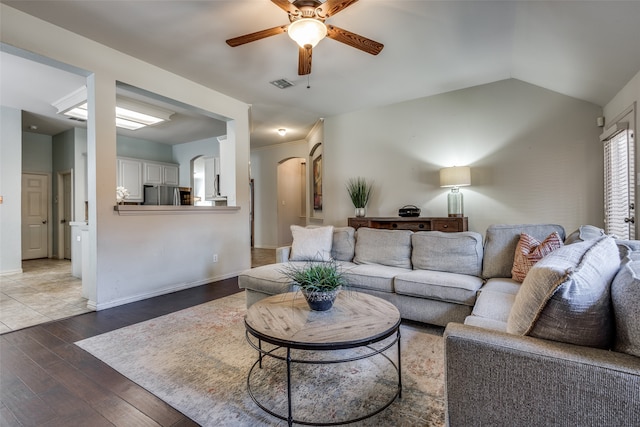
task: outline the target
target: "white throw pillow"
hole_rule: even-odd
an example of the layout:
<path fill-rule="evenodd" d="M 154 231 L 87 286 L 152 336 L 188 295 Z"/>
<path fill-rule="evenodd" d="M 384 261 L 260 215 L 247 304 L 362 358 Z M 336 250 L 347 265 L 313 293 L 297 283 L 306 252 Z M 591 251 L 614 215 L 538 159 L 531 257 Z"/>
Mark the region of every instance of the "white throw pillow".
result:
<path fill-rule="evenodd" d="M 331 253 L 333 237 L 333 226 L 328 226 L 308 228 L 292 225 L 290 228 L 292 233 L 293 239 L 290 258 L 291 261 L 327 261 L 331 260 Z"/>

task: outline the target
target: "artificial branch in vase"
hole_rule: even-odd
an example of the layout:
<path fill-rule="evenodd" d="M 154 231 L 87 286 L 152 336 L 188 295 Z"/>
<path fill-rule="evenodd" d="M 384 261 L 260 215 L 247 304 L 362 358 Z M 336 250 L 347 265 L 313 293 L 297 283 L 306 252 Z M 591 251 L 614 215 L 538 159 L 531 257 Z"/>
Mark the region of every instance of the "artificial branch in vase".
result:
<path fill-rule="evenodd" d="M 356 210 L 356 216 L 365 216 L 365 209 L 371 195 L 373 182 L 368 182 L 363 176 L 349 179 L 346 185 L 349 196 Z"/>

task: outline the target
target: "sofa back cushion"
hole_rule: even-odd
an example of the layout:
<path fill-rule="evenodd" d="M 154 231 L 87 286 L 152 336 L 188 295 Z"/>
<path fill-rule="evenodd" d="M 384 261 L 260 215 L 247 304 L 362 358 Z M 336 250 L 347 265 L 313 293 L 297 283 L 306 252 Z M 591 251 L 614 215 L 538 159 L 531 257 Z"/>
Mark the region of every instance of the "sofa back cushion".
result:
<path fill-rule="evenodd" d="M 290 226 L 293 238 L 293 242 L 291 246 L 290 261 L 329 261 L 331 257 L 333 234 L 333 226 L 313 227 L 307 228 L 295 225 Z"/>
<path fill-rule="evenodd" d="M 616 327 L 616 334 L 614 350 L 640 357 L 640 261 L 636 261 L 626 258 L 620 270 L 613 281 L 611 287 L 611 293 L 613 309 Z"/>
<path fill-rule="evenodd" d="M 613 315 L 611 307 L 610 286 L 620 266 L 619 252 L 613 238 L 608 236 L 564 246 L 554 251 L 534 265 L 525 278 L 517 295 L 507 323 L 507 332 L 591 347 L 609 348 L 613 337 Z"/>
<path fill-rule="evenodd" d="M 362 227 L 356 231 L 356 239 L 354 263 L 359 264 L 380 264 L 394 267 L 411 268 L 411 236 L 413 232 L 409 230 L 392 230 L 374 229 Z"/>
<path fill-rule="evenodd" d="M 483 249 L 482 236 L 477 232 L 461 232 L 449 233 L 434 231 L 423 231 L 411 234 L 412 251 L 411 259 L 414 269 L 431 270 L 477 276 L 481 276 L 482 268 Z"/>
<path fill-rule="evenodd" d="M 334 227 L 333 232 L 333 242 L 331 250 L 331 256 L 334 260 L 343 261 L 347 261 L 349 262 L 353 260 L 355 252 L 355 228 L 346 226 L 348 227 Z"/>
<path fill-rule="evenodd" d="M 487 279 L 490 278 L 510 278 L 514 260 L 514 256 L 516 247 L 520 238 L 520 234 L 524 232 L 540 241 L 542 241 L 554 231 L 558 233 L 563 241 L 565 237 L 565 231 L 563 227 L 559 225 L 549 224 L 521 224 L 517 225 L 501 224 L 495 224 L 488 227 L 485 238 L 482 276 Z"/>

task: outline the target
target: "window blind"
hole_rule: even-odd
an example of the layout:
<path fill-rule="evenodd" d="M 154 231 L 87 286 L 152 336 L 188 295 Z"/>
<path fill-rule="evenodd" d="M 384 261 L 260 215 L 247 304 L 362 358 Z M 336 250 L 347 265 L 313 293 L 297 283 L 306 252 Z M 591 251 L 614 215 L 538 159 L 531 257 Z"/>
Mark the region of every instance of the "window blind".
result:
<path fill-rule="evenodd" d="M 604 185 L 605 193 L 604 197 L 605 227 L 606 234 L 613 234 L 622 239 L 635 239 L 635 227 L 633 222 L 634 214 L 634 175 L 634 160 L 633 145 L 630 140 L 628 130 L 622 130 L 604 141 Z"/>

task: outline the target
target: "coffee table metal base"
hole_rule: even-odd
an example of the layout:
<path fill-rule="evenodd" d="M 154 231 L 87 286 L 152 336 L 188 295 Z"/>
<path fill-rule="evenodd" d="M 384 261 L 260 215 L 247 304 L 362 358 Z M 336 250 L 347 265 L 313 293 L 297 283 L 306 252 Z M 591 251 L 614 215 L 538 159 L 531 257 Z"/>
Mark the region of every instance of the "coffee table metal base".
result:
<path fill-rule="evenodd" d="M 320 360 L 294 359 L 291 355 L 292 347 L 278 346 L 267 350 L 262 348 L 262 338 L 254 336 L 248 329 L 246 335 L 247 340 L 252 347 L 258 351 L 258 358 L 249 371 L 247 378 L 247 388 L 250 396 L 256 405 L 269 414 L 287 422 L 290 427 L 294 424 L 324 426 L 340 425 L 357 422 L 371 417 L 379 413 L 388 407 L 398 398 L 402 397 L 400 330 L 399 325 L 389 334 L 369 343 L 370 344 L 384 340 L 395 333 L 395 336 L 392 341 L 377 349 L 370 345 L 347 346 L 341 348 L 354 348 L 359 347 L 371 350 L 363 354 L 342 359 Z M 346 363 L 373 357 L 378 355 L 385 358 L 395 370 L 398 378 L 397 389 L 389 400 L 369 413 L 352 419 L 333 422 L 315 422 L 298 420 L 293 417 L 292 402 L 292 385 L 291 368 L 294 363 L 316 365 Z M 281 360 L 286 362 L 287 390 L 287 400 L 288 412 L 287 416 L 275 412 L 265 406 L 257 397 L 251 387 L 251 379 L 255 369 L 262 368 L 263 357 L 269 357 Z M 393 347 L 397 346 L 397 364 L 384 352 Z M 275 353 L 282 348 L 286 349 L 286 357 Z M 302 351 L 322 351 L 311 348 Z M 300 346 L 296 346 L 296 350 L 300 350 Z"/>

